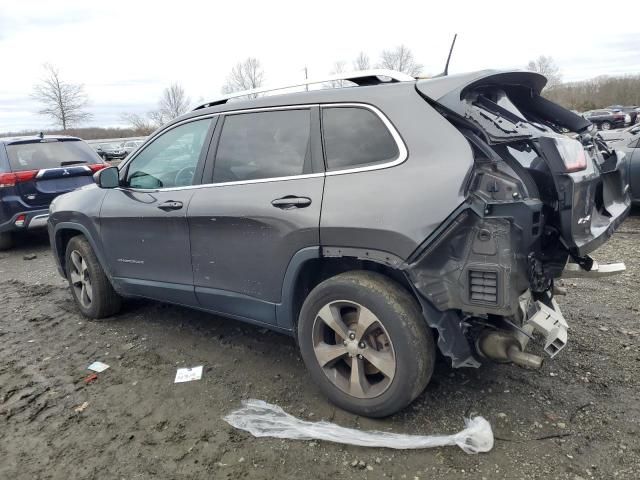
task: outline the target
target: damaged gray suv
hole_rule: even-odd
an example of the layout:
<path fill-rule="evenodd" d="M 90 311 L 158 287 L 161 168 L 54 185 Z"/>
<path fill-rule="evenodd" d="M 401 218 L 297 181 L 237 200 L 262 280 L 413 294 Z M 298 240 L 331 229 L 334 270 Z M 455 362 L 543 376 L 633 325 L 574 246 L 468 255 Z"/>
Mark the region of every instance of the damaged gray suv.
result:
<path fill-rule="evenodd" d="M 247 93 L 264 93 L 264 89 L 231 95 L 206 103 L 160 129 L 119 166 L 96 172 L 95 183 L 55 199 L 50 208 L 49 233 L 60 273 L 67 278 L 80 312 L 93 319 L 117 314 L 123 297 L 144 297 L 228 316 L 295 336 L 305 363 L 316 385 L 338 406 L 361 415 L 382 417 L 404 408 L 424 390 L 432 375 L 437 349 L 456 367 L 476 367 L 488 360 L 539 368 L 543 358 L 525 350 L 531 338 L 542 342 L 543 355 L 556 356 L 566 344 L 568 327 L 554 296 L 560 276 L 613 274 L 625 268 L 623 264 L 599 265 L 587 255 L 606 241 L 626 216 L 630 205 L 624 157 L 590 135 L 590 122 L 540 96 L 546 78 L 536 73 L 487 71 L 420 80 L 393 71 L 366 71 L 340 77 L 353 87 L 271 95 L 246 100 Z"/>

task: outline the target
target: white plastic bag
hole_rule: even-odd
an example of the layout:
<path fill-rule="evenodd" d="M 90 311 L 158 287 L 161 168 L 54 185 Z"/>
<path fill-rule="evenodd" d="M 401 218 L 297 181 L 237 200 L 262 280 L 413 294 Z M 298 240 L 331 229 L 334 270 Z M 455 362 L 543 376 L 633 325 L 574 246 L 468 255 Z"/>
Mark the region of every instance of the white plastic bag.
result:
<path fill-rule="evenodd" d="M 260 400 L 251 399 L 242 402 L 243 407 L 222 418 L 233 427 L 246 431 L 257 437 L 271 437 L 288 439 L 309 440 L 314 439 L 360 446 L 400 449 L 419 449 L 453 445 L 457 445 L 468 454 L 473 454 L 490 451 L 495 443 L 491 427 L 488 421 L 482 417 L 475 417 L 471 419 L 465 419 L 465 429 L 453 435 L 422 436 L 391 433 L 378 431 L 362 431 L 343 427 L 326 421 L 314 422 L 303 421 L 288 414 L 279 407 Z"/>

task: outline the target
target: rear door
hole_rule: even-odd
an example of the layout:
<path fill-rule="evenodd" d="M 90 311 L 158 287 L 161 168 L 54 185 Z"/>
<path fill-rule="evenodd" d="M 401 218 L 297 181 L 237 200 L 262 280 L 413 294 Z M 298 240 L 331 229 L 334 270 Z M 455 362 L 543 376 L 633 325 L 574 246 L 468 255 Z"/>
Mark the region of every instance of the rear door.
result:
<path fill-rule="evenodd" d="M 45 138 L 40 140 L 21 141 L 8 144 L 6 148 L 10 167 L 12 172 L 21 174 L 21 181 L 16 183 L 16 190 L 22 202 L 29 208 L 46 208 L 56 196 L 70 191 L 93 182 L 92 175 L 95 171 L 105 166 L 100 158 L 85 142 L 78 139 L 59 139 Z"/>
<path fill-rule="evenodd" d="M 208 178 L 212 185 L 197 189 L 189 206 L 188 214 L 191 237 L 191 254 L 196 294 L 201 305 L 214 311 L 266 323 L 276 323 L 275 307 L 281 300 L 282 286 L 286 270 L 292 258 L 301 248 L 319 246 L 319 226 L 324 180 L 319 132 L 318 107 L 302 107 L 239 112 L 225 114 L 215 152 L 211 148 L 210 159 L 213 169 Z"/>
<path fill-rule="evenodd" d="M 170 127 L 149 143 L 124 166 L 121 173 L 122 187 L 108 191 L 103 202 L 100 215 L 101 234 L 108 263 L 111 267 L 115 283 L 130 294 L 188 305 L 195 305 L 189 236 L 186 213 L 196 185 L 200 183 L 204 161 L 215 123 L 215 118 L 196 119 Z"/>

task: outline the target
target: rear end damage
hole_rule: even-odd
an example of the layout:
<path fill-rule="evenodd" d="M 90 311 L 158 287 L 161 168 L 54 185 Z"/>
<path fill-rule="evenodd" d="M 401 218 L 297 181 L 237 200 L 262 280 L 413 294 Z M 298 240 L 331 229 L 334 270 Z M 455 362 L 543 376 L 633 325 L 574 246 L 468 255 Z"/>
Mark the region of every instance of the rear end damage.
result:
<path fill-rule="evenodd" d="M 538 369 L 543 358 L 524 352 L 530 341 L 539 338 L 546 354 L 552 358 L 566 346 L 569 328 L 554 297 L 560 290 L 555 282 L 563 276 L 612 274 L 625 269 L 623 264 L 609 266 L 597 265 L 588 255 L 609 238 L 626 216 L 630 206 L 624 157 L 593 139 L 588 133 L 589 123 L 541 97 L 540 90 L 544 84 L 536 74 L 515 72 L 510 74 L 491 74 L 468 83 L 461 82 L 452 92 L 417 82 L 418 92 L 460 130 L 474 150 L 475 166 L 467 186 L 466 201 L 408 259 L 405 271 L 419 298 L 428 321 L 439 333 L 438 343 L 442 353 L 450 358 L 454 367 L 478 366 L 484 358 Z M 562 134 L 567 130 L 574 131 L 573 135 Z"/>

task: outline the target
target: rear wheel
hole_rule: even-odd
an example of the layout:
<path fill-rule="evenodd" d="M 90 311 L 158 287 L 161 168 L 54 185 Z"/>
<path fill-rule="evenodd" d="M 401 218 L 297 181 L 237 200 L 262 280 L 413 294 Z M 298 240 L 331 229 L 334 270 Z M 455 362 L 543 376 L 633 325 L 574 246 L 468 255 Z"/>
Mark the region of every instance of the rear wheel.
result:
<path fill-rule="evenodd" d="M 611 126 L 611 123 L 606 121 L 601 123 L 601 129 L 604 130 L 610 130 Z"/>
<path fill-rule="evenodd" d="M 77 305 L 83 315 L 96 319 L 113 315 L 121 309 L 121 298 L 113 289 L 88 241 L 81 235 L 72 238 L 67 245 L 66 254 L 66 262 L 67 278 Z"/>
<path fill-rule="evenodd" d="M 333 403 L 344 409 L 360 415 L 375 417 L 387 416 L 405 407 L 423 391 L 432 375 L 435 358 L 435 348 L 432 335 L 414 298 L 399 285 L 385 276 L 371 272 L 360 271 L 341 274 L 324 281 L 313 290 L 304 302 L 299 318 L 298 339 L 303 359 L 313 379 Z"/>
<path fill-rule="evenodd" d="M 11 232 L 2 232 L 4 233 L 0 233 L 0 251 L 4 250 L 8 250 L 14 246 L 14 241 L 13 236 Z"/>

